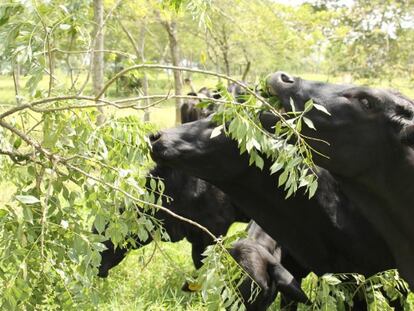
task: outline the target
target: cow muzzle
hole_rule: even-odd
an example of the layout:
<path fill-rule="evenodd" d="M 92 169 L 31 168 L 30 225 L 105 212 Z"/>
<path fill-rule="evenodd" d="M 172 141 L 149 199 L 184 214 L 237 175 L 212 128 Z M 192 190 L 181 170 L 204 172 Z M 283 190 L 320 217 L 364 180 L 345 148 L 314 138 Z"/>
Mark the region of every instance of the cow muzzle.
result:
<path fill-rule="evenodd" d="M 149 137 L 149 139 L 152 145 L 155 143 L 161 138 L 162 134 L 159 130 L 158 132 L 150 134 Z"/>
<path fill-rule="evenodd" d="M 280 71 L 277 72 L 268 76 L 266 80 L 266 83 L 269 93 L 274 96 L 279 96 L 283 91 L 291 88 L 295 86 L 296 84 L 296 79 L 288 74 L 284 72 Z"/>

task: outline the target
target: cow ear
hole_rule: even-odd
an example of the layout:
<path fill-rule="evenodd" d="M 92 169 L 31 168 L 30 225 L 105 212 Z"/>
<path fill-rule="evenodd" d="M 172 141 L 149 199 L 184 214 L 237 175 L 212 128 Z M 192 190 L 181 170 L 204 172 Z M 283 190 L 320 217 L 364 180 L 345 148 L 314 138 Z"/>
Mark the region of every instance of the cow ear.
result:
<path fill-rule="evenodd" d="M 402 131 L 401 132 L 401 141 L 405 144 L 412 146 L 414 146 L 414 125 L 410 125 L 405 127 L 404 127 Z"/>
<path fill-rule="evenodd" d="M 279 120 L 277 116 L 270 112 L 262 112 L 259 117 L 260 123 L 262 124 L 263 128 L 269 132 L 273 133 L 275 132 L 275 128 L 274 128 L 276 124 Z"/>

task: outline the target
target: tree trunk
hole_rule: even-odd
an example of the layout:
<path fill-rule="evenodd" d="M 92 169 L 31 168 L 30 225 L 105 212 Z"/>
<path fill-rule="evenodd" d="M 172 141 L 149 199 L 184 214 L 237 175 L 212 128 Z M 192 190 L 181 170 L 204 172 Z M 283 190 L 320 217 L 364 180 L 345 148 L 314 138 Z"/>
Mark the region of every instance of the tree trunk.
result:
<path fill-rule="evenodd" d="M 127 36 L 130 42 L 134 49 L 136 55 L 139 60 L 143 63 L 145 63 L 145 44 L 146 30 L 147 32 L 146 25 L 146 21 L 144 18 L 141 25 L 138 45 L 129 30 L 123 24 L 121 19 L 117 19 L 120 26 Z M 147 73 L 143 70 L 142 92 L 145 97 L 149 95 L 148 89 L 149 89 Z M 145 122 L 150 120 L 150 114 L 148 109 L 144 109 L 144 120 Z M 144 105 L 149 106 L 151 101 L 147 98 Z"/>
<path fill-rule="evenodd" d="M 66 56 L 65 60 L 70 77 L 71 85 L 71 90 L 73 89 L 74 85 L 74 79 L 73 70 L 72 66 L 70 62 L 70 58 L 71 56 L 69 52 Z M 73 44 L 75 40 L 75 32 L 71 32 L 71 34 L 69 40 L 69 46 L 68 50 L 71 51 L 72 51 L 73 47 Z"/>
<path fill-rule="evenodd" d="M 92 68 L 92 72 L 93 92 L 96 97 L 104 86 L 104 52 L 103 54 L 104 46 L 104 34 L 103 30 L 104 22 L 104 9 L 103 0 L 93 0 L 94 16 L 94 21 L 95 25 L 94 27 L 93 38 L 95 38 L 94 52 L 92 58 L 93 64 Z M 98 112 L 97 125 L 103 124 L 105 119 L 102 106 L 98 108 Z"/>
<path fill-rule="evenodd" d="M 138 46 L 139 54 L 142 63 L 145 63 L 145 46 L 146 26 L 146 22 L 145 19 L 142 23 L 140 31 L 139 44 Z M 148 87 L 149 89 L 148 83 L 148 79 L 147 75 L 145 71 L 143 71 L 143 82 L 142 86 L 143 94 L 144 96 L 148 96 Z M 148 122 L 150 119 L 150 113 L 148 109 L 144 109 L 144 122 Z M 147 99 L 145 101 L 145 106 L 149 106 L 151 100 Z"/>
<path fill-rule="evenodd" d="M 244 71 L 241 79 L 242 81 L 246 81 L 247 76 L 250 70 L 251 64 L 251 63 L 252 62 L 248 61 L 246 67 Z"/>
<path fill-rule="evenodd" d="M 229 45 L 228 38 L 225 26 L 223 24 L 222 29 L 222 31 L 216 35 L 212 30 L 208 30 L 212 38 L 219 49 L 219 53 L 221 54 L 223 61 L 225 74 L 230 77 L 230 70 L 229 51 L 230 49 Z M 229 87 L 230 82 L 231 81 L 227 80 L 227 84 Z M 219 62 L 218 57 L 217 58 L 217 62 Z"/>
<path fill-rule="evenodd" d="M 225 72 L 227 76 L 230 76 L 230 71 L 229 52 L 229 47 L 226 29 L 224 25 L 223 24 L 222 31 L 222 35 L 223 35 L 221 47 L 224 62 L 225 66 Z M 229 86 L 230 82 L 230 81 L 227 81 Z"/>
<path fill-rule="evenodd" d="M 174 20 L 170 22 L 165 21 L 163 24 L 166 29 L 168 33 L 170 49 L 171 57 L 173 66 L 180 66 L 179 45 L 177 35 L 177 26 Z M 174 77 L 175 95 L 182 95 L 182 76 L 180 71 L 174 70 Z M 180 98 L 176 98 L 176 124 L 179 124 L 181 121 L 181 113 L 180 108 L 182 101 Z"/>

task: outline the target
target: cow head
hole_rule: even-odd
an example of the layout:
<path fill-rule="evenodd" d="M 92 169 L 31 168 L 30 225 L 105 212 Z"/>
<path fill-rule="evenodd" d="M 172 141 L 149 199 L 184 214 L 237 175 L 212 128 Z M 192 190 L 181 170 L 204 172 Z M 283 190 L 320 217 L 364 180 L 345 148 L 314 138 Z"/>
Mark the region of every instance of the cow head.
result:
<path fill-rule="evenodd" d="M 211 138 L 212 133 L 217 124 L 211 120 L 212 116 L 193 122 L 187 123 L 180 126 L 156 133 L 150 136 L 152 147 L 152 157 L 157 163 L 166 164 L 183 170 L 190 174 L 207 180 L 214 181 L 230 180 L 232 178 L 237 178 L 245 167 L 246 156 L 240 156 L 237 143 L 222 133 L 219 135 Z"/>
<path fill-rule="evenodd" d="M 267 77 L 267 85 L 269 93 L 279 99 L 285 110 L 291 111 L 291 100 L 293 100 L 296 110 L 303 110 L 306 103 L 310 100 L 326 108 L 330 115 L 313 108 L 307 115 L 316 127 L 316 131 L 305 127 L 302 134 L 326 141 L 327 143 L 309 139 L 309 141 L 314 148 L 328 157 L 315 156 L 315 162 L 333 172 L 348 177 L 355 177 L 369 170 L 374 170 L 382 165 L 381 161 L 392 161 L 394 152 L 401 152 L 401 148 L 414 145 L 414 103 L 410 100 L 397 92 L 358 86 L 333 84 L 304 80 L 298 77 L 294 77 L 282 72 L 277 72 Z M 272 122 L 268 116 L 265 122 Z M 275 116 L 272 121 L 276 122 Z"/>

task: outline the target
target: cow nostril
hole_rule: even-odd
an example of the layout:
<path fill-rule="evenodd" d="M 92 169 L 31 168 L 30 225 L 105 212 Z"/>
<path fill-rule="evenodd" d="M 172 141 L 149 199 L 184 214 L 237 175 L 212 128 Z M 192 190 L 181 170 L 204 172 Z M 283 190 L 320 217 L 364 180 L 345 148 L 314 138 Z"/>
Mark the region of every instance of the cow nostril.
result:
<path fill-rule="evenodd" d="M 288 75 L 284 73 L 282 73 L 280 77 L 281 81 L 285 83 L 290 83 L 290 84 L 294 83 L 294 79 Z"/>
<path fill-rule="evenodd" d="M 161 132 L 155 132 L 157 133 L 153 133 L 149 135 L 149 138 L 152 144 L 153 143 L 157 141 L 157 140 L 161 138 Z"/>

